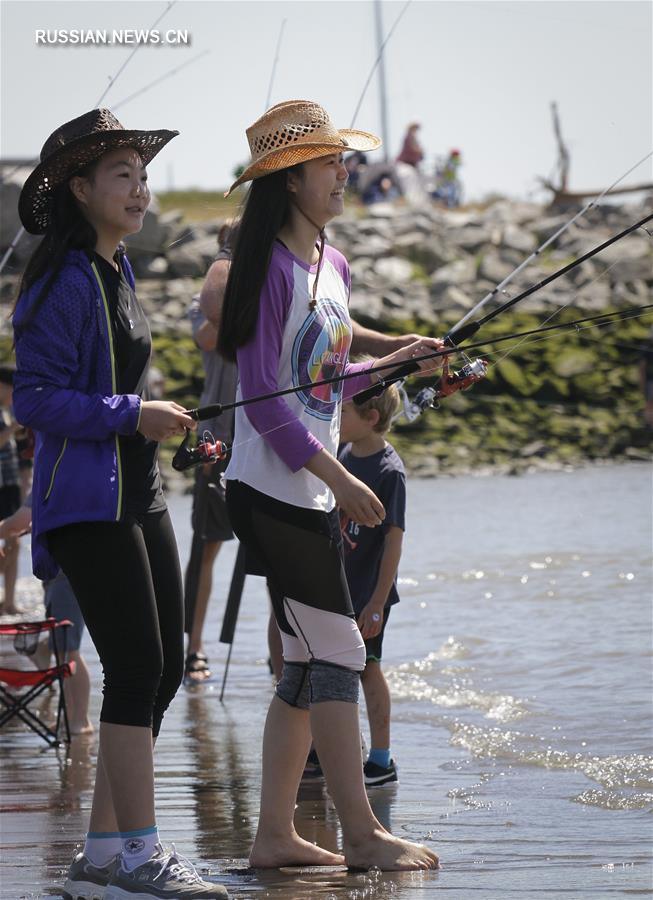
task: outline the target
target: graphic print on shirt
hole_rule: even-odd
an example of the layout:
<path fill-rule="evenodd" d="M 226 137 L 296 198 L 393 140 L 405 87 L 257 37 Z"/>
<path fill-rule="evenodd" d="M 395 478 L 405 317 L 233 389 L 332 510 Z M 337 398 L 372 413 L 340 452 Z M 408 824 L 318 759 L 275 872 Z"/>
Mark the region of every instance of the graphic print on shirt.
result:
<path fill-rule="evenodd" d="M 298 333 L 293 344 L 291 359 L 293 386 L 330 378 L 341 374 L 347 361 L 351 337 L 351 332 L 342 306 L 333 300 L 320 299 L 315 310 L 310 312 Z M 297 393 L 309 414 L 319 419 L 328 420 L 332 419 L 334 407 L 342 395 L 343 383 L 337 382 Z"/>
<path fill-rule="evenodd" d="M 347 514 L 340 510 L 340 528 L 343 540 L 345 556 L 356 549 L 358 545 L 358 540 L 354 540 L 359 534 L 361 526 L 350 518 Z"/>

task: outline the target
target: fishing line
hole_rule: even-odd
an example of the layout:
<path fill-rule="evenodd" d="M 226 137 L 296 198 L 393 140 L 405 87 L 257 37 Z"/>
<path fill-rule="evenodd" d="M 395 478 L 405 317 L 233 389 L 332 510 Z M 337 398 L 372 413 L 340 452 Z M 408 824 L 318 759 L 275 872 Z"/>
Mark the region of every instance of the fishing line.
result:
<path fill-rule="evenodd" d="M 351 120 L 350 129 L 353 129 L 357 117 L 364 98 L 372 78 L 382 58 L 385 47 L 392 36 L 401 19 L 411 4 L 413 0 L 407 0 L 388 33 L 381 46 L 365 83 Z"/>
<path fill-rule="evenodd" d="M 478 321 L 468 323 L 462 327 L 456 326 L 449 330 L 444 339 L 450 346 L 455 346 L 477 333 L 481 326 L 522 300 L 546 286 L 617 241 L 643 226 L 647 222 L 653 219 L 652 213 L 622 231 L 573 261 L 522 292 L 516 297 L 510 299 Z M 417 358 L 403 363 L 396 367 L 393 377 L 386 384 L 395 382 L 417 371 L 417 363 L 422 358 Z M 358 396 L 356 402 L 360 403 L 380 393 L 385 389 L 383 384 L 369 387 Z M 470 351 L 474 345 L 467 345 L 461 352 Z"/>
<path fill-rule="evenodd" d="M 600 194 L 588 203 L 565 224 L 545 241 L 534 251 L 514 270 L 484 297 L 467 313 L 462 317 L 452 330 L 457 330 L 488 302 L 505 288 L 512 280 L 518 274 L 532 261 L 538 256 L 573 224 L 593 207 L 598 205 L 601 200 L 632 172 L 649 159 L 653 154 L 653 150 L 636 163 Z"/>
<path fill-rule="evenodd" d="M 207 49 L 191 59 L 178 66 L 171 69 L 156 79 L 122 100 L 116 104 L 112 104 L 112 110 L 114 111 L 141 95 L 167 78 L 173 76 L 186 67 L 197 61 L 204 56 L 212 52 Z"/>
<path fill-rule="evenodd" d="M 269 109 L 272 91 L 277 65 L 279 58 L 280 50 L 283 34 L 287 20 L 284 18 L 281 23 L 276 46 L 268 88 L 264 109 L 264 112 Z"/>
<path fill-rule="evenodd" d="M 427 353 L 413 358 L 410 365 L 425 361 L 432 361 L 457 354 L 464 354 L 468 351 L 482 348 L 532 335 L 572 328 L 584 323 L 601 321 L 606 324 L 611 321 L 638 317 L 648 310 L 653 309 L 653 304 L 608 313 L 595 315 L 564 323 L 542 327 L 489 339 L 463 348 L 452 347 Z M 225 404 L 210 404 L 204 407 L 185 410 L 187 414 L 199 421 L 216 417 L 226 411 L 254 403 L 278 398 L 301 392 L 309 392 L 314 388 L 337 383 L 359 377 L 361 372 L 344 374 L 275 391 Z M 392 375 L 395 381 L 396 370 L 402 365 L 395 362 L 370 367 L 366 374 L 375 374 L 387 370 L 393 370 Z M 359 396 L 367 391 L 363 391 L 353 396 Z"/>
<path fill-rule="evenodd" d="M 477 332 L 482 326 L 527 297 L 543 288 L 613 244 L 637 230 L 653 218 L 653 212 L 632 225 L 598 245 L 555 272 L 520 293 L 515 297 L 508 300 L 477 321 L 469 323 L 466 327 L 461 329 L 457 324 L 448 332 L 446 339 L 457 343 Z M 457 338 L 459 330 L 463 336 Z"/>
<path fill-rule="evenodd" d="M 653 310 L 653 304 L 633 310 L 628 310 L 582 319 L 577 322 L 591 322 L 597 319 L 604 320 L 581 328 L 576 322 L 570 323 L 563 323 L 543 329 L 544 331 L 561 330 L 565 328 L 575 328 L 578 333 L 596 328 L 607 327 L 618 322 L 625 321 L 642 317 L 649 310 Z M 221 412 L 259 400 L 272 399 L 279 396 L 278 392 L 276 395 L 270 395 L 238 401 L 232 405 L 226 404 L 217 414 L 215 405 L 197 409 L 187 410 L 185 412 L 200 421 L 205 421 L 216 416 Z M 228 447 L 231 451 L 275 432 L 295 422 L 297 418 L 294 416 L 290 419 L 241 441 L 237 441 Z M 358 377 L 360 373 L 356 373 L 301 386 L 282 392 L 285 394 L 294 393 L 306 388 L 344 380 L 353 377 Z M 527 347 L 535 346 L 544 343 L 557 335 L 550 334 L 546 337 L 536 338 L 530 341 L 522 340 L 522 344 Z M 463 352 L 453 348 L 445 351 L 438 351 L 437 356 L 446 356 Z M 494 340 L 497 342 L 511 339 L 515 339 L 516 335 L 508 335 Z M 532 332 L 525 332 L 526 336 L 533 336 L 541 333 L 540 329 L 536 329 Z M 490 351 L 487 355 L 490 359 L 494 352 Z M 611 315 L 615 320 L 606 321 Z M 499 360 L 492 365 L 498 365 Z M 488 399 L 485 395 L 482 399 Z M 484 346 L 479 343 L 478 347 Z M 196 415 L 201 412 L 201 416 Z"/>
<path fill-rule="evenodd" d="M 95 103 L 93 108 L 98 108 L 113 85 L 142 45 L 141 43 L 137 43 L 132 52 L 124 62 L 113 78 L 109 77 L 109 84 Z M 178 0 L 170 0 L 166 8 L 150 27 L 150 31 L 154 29 L 157 25 L 175 4 Z"/>
<path fill-rule="evenodd" d="M 545 326 L 554 318 L 565 309 L 572 305 L 576 298 L 572 297 L 571 299 L 561 306 L 555 309 L 548 317 L 544 319 L 541 325 Z M 586 290 L 603 277 L 620 261 L 616 260 L 606 269 L 597 275 L 589 282 L 582 287 Z M 506 352 L 502 357 L 493 364 L 496 365 L 511 354 L 511 353 L 521 345 L 518 343 L 515 347 Z"/>
<path fill-rule="evenodd" d="M 112 86 L 126 67 L 129 62 L 142 45 L 137 43 L 132 52 L 113 78 L 109 77 L 109 84 L 95 104 L 93 108 L 98 108 L 100 104 Z M 21 226 L 12 241 L 4 255 L 0 261 L 0 274 L 4 269 L 6 264 L 25 233 L 25 228 Z M 161 20 L 178 0 L 170 0 L 166 8 L 163 12 L 156 20 L 150 28 L 151 31 Z M 32 166 L 36 165 L 39 161 L 38 158 L 32 161 Z"/>

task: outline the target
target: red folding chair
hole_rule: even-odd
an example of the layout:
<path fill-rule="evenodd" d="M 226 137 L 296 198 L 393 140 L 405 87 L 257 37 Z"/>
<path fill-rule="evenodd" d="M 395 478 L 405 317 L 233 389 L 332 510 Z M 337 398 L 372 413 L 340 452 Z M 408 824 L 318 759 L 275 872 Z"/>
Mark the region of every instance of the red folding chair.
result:
<path fill-rule="evenodd" d="M 0 728 L 15 717 L 19 718 L 52 747 L 61 746 L 60 734 L 63 725 L 63 742 L 70 743 L 70 732 L 64 692 L 64 679 L 74 674 L 75 663 L 67 660 L 66 645 L 66 631 L 73 624 L 68 620 L 56 621 L 53 617 L 43 621 L 0 624 L 0 637 L 13 637 L 13 647 L 17 654 L 31 656 L 35 653 L 40 638 L 43 633 L 54 634 L 57 629 L 62 629 L 63 638 L 61 652 L 57 640 L 52 641 L 55 664 L 45 669 L 21 669 L 6 667 L 0 664 Z M 49 727 L 29 707 L 50 685 L 57 685 L 59 694 L 55 727 Z"/>

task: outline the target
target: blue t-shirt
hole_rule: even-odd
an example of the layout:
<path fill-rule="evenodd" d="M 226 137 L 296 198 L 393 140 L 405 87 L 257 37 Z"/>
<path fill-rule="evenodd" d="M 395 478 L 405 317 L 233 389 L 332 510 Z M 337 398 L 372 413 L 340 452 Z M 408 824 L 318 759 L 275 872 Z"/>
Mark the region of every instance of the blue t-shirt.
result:
<path fill-rule="evenodd" d="M 383 504 L 386 511 L 386 517 L 381 527 L 371 528 L 357 524 L 341 512 L 341 527 L 344 546 L 345 568 L 354 610 L 357 616 L 370 600 L 377 583 L 386 533 L 391 525 L 405 530 L 406 482 L 405 471 L 401 458 L 390 444 L 376 453 L 365 457 L 354 456 L 351 451 L 351 444 L 342 447 L 338 456 L 340 462 L 350 473 L 370 487 Z M 395 604 L 400 601 L 395 581 L 390 590 L 386 606 Z"/>

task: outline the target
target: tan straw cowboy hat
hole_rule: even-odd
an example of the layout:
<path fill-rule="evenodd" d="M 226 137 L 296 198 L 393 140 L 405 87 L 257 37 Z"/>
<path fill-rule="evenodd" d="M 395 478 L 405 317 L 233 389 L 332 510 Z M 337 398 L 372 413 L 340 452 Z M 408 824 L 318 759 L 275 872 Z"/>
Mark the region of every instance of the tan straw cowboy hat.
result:
<path fill-rule="evenodd" d="M 178 135 L 179 131 L 161 130 L 151 131 L 127 130 L 108 109 L 95 109 L 59 127 L 46 141 L 41 151 L 40 162 L 24 184 L 19 200 L 19 214 L 23 225 L 27 231 L 33 234 L 41 234 L 45 232 L 49 223 L 53 191 L 81 169 L 110 151 L 123 147 L 129 147 L 137 150 L 145 167 L 171 139 Z"/>
<path fill-rule="evenodd" d="M 226 197 L 239 185 L 247 181 L 262 177 L 305 161 L 338 152 L 355 151 L 370 151 L 378 148 L 382 141 L 372 133 L 348 129 L 336 129 L 325 110 L 316 103 L 304 100 L 293 100 L 278 104 L 270 109 L 252 125 L 246 131 L 251 153 L 251 162 L 225 194 Z"/>

